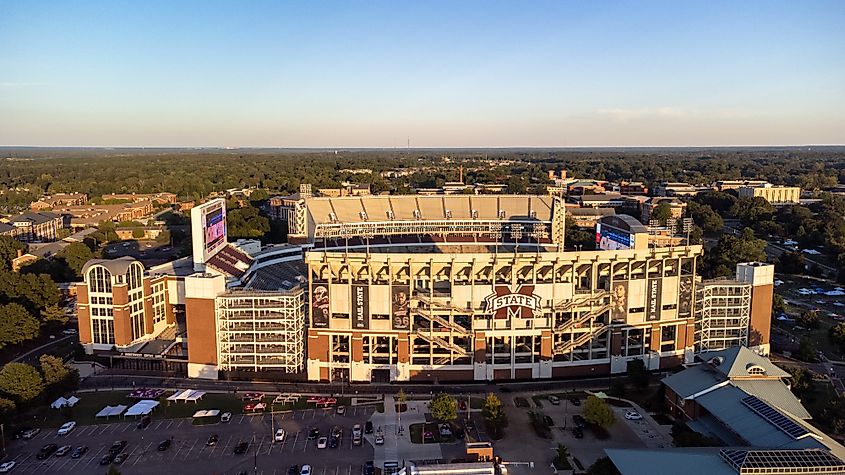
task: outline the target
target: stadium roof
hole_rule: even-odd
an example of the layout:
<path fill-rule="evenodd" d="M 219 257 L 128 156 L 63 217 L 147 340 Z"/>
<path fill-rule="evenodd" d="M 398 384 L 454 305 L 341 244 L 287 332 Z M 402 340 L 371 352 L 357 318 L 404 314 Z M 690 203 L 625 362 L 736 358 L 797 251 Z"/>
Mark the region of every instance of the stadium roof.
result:
<path fill-rule="evenodd" d="M 358 222 L 441 220 L 448 219 L 510 220 L 522 218 L 551 222 L 553 197 L 548 196 L 526 195 L 442 195 L 432 196 L 410 195 L 377 195 L 357 197 L 321 197 L 309 198 L 306 203 L 311 219 L 314 225 Z"/>

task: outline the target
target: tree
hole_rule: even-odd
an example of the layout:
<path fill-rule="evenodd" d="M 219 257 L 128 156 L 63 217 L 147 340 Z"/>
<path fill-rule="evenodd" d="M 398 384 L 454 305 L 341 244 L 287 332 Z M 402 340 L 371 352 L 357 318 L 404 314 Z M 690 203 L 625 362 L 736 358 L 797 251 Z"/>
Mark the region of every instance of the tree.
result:
<path fill-rule="evenodd" d="M 809 372 L 804 368 L 800 366 L 789 366 L 785 368 L 790 375 L 791 383 L 790 388 L 793 393 L 800 398 L 802 397 L 812 389 L 812 378 Z"/>
<path fill-rule="evenodd" d="M 775 212 L 775 208 L 762 196 L 739 198 L 729 211 L 731 215 L 739 219 L 746 226 L 752 226 L 759 222 L 771 220 Z"/>
<path fill-rule="evenodd" d="M 501 438 L 503 428 L 507 426 L 507 417 L 500 399 L 493 393 L 488 393 L 485 399 L 482 409 L 482 413 L 489 432 L 491 432 L 494 439 Z"/>
<path fill-rule="evenodd" d="M 653 209 L 650 214 L 650 219 L 659 221 L 661 225 L 665 225 L 668 220 L 672 217 L 672 212 L 670 204 L 665 200 L 658 203 Z"/>
<path fill-rule="evenodd" d="M 453 397 L 445 393 L 440 393 L 433 398 L 429 404 L 429 410 L 434 418 L 439 421 L 444 422 L 455 420 L 457 417 L 457 402 Z"/>
<path fill-rule="evenodd" d="M 44 354 L 39 357 L 39 361 L 44 380 L 48 386 L 61 383 L 67 379 L 71 371 L 69 367 L 67 367 L 62 359 L 48 354 Z"/>
<path fill-rule="evenodd" d="M 9 399 L 4 398 L 0 398 L 0 421 L 7 421 L 10 416 L 16 411 L 16 406 L 15 402 Z"/>
<path fill-rule="evenodd" d="M 650 375 L 645 366 L 645 364 L 641 359 L 636 359 L 627 362 L 627 373 L 629 381 L 632 385 L 641 389 L 648 387 Z"/>
<path fill-rule="evenodd" d="M 613 412 L 607 403 L 593 394 L 587 398 L 583 412 L 585 420 L 590 423 L 606 428 L 613 424 L 615 420 Z"/>
<path fill-rule="evenodd" d="M 40 319 L 43 325 L 64 325 L 69 319 L 63 310 L 57 305 L 49 305 L 40 311 Z"/>
<path fill-rule="evenodd" d="M 81 272 L 84 265 L 90 260 L 96 257 L 90 248 L 85 244 L 81 242 L 74 242 L 69 245 L 56 256 L 63 259 L 76 276 L 81 276 Z"/>
<path fill-rule="evenodd" d="M 782 253 L 779 257 L 777 267 L 779 272 L 791 274 L 803 274 L 806 269 L 805 259 L 802 253 L 798 252 L 788 251 Z"/>
<path fill-rule="evenodd" d="M 807 362 L 817 362 L 818 351 L 816 345 L 808 338 L 802 338 L 796 355 L 795 356 L 800 360 Z"/>
<path fill-rule="evenodd" d="M 146 234 L 143 228 L 141 227 L 137 227 L 133 229 L 132 233 L 132 237 L 136 239 L 142 239 L 144 238 Z"/>
<path fill-rule="evenodd" d="M 751 228 L 744 228 L 739 236 L 725 234 L 719 240 L 716 246 L 707 253 L 703 261 L 705 277 L 713 277 L 730 276 L 735 274 L 736 264 L 742 262 L 765 261 L 766 257 L 765 249 L 767 245 L 766 241 L 756 238 Z"/>
<path fill-rule="evenodd" d="M 703 232 L 710 234 L 720 233 L 725 225 L 722 218 L 709 204 L 702 204 L 695 201 L 690 201 L 687 207 L 687 211 L 689 215 L 693 220 L 695 224 L 701 228 Z"/>
<path fill-rule="evenodd" d="M 18 251 L 25 251 L 27 246 L 10 236 L 2 235 L 0 238 L 0 269 L 11 269 L 11 261 L 17 257 Z"/>
<path fill-rule="evenodd" d="M 621 473 L 615 466 L 609 457 L 605 456 L 596 460 L 589 468 L 586 473 L 588 475 L 621 475 Z"/>
<path fill-rule="evenodd" d="M 556 449 L 556 456 L 553 462 L 556 469 L 561 470 L 571 470 L 572 467 L 568 460 L 569 454 L 568 448 L 564 445 L 559 443 Z"/>
<path fill-rule="evenodd" d="M 110 465 L 108 471 L 107 469 L 106 475 L 121 475 L 121 473 L 119 469 L 114 465 Z"/>
<path fill-rule="evenodd" d="M 39 322 L 22 306 L 16 303 L 11 303 L 6 305 L 0 305 L 0 350 L 8 345 L 18 344 L 34 338 L 38 336 L 40 329 Z"/>
<path fill-rule="evenodd" d="M 44 389 L 44 383 L 40 374 L 34 367 L 24 363 L 10 362 L 3 366 L 2 370 L 0 370 L 0 391 L 15 397 L 18 401 L 24 402 L 28 402 L 40 395 Z"/>
<path fill-rule="evenodd" d="M 818 327 L 820 322 L 820 318 L 818 312 L 811 310 L 806 310 L 797 317 L 796 322 L 799 325 L 809 329 L 814 329 Z"/>
<path fill-rule="evenodd" d="M 845 352 L 845 322 L 841 322 L 836 324 L 829 329 L 828 335 L 831 342 L 839 347 L 841 352 Z"/>
<path fill-rule="evenodd" d="M 779 314 L 785 312 L 786 308 L 786 304 L 784 298 L 779 294 L 774 294 L 773 299 L 773 314 Z"/>

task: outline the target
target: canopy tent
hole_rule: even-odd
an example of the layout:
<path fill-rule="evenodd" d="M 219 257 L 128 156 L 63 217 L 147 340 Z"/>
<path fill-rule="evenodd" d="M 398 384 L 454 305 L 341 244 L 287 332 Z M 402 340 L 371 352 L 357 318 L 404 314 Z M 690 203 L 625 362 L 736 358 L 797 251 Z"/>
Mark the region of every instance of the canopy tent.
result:
<path fill-rule="evenodd" d="M 125 416 L 130 416 L 147 415 L 153 411 L 160 403 L 154 400 L 142 400 L 133 405 L 126 413 Z"/>
<path fill-rule="evenodd" d="M 204 391 L 192 391 L 185 399 L 186 401 L 190 401 L 195 402 L 201 399 L 207 393 Z"/>
<path fill-rule="evenodd" d="M 180 391 L 178 390 L 172 395 L 167 398 L 168 401 L 175 401 L 186 400 L 184 399 L 194 391 L 190 389 L 188 389 Z"/>
<path fill-rule="evenodd" d="M 100 418 L 102 417 L 109 418 L 113 416 L 118 416 L 122 414 L 128 407 L 124 405 L 117 405 L 115 406 L 108 406 L 104 407 L 101 411 L 96 414 L 96 418 Z"/>
<path fill-rule="evenodd" d="M 51 408 L 58 409 L 64 407 L 73 407 L 80 399 L 74 396 L 72 396 L 69 398 L 60 397 L 51 404 Z"/>
<path fill-rule="evenodd" d="M 217 417 L 220 413 L 220 411 L 215 409 L 211 409 L 213 410 L 201 410 L 196 412 L 193 416 L 193 418 L 213 417 Z"/>

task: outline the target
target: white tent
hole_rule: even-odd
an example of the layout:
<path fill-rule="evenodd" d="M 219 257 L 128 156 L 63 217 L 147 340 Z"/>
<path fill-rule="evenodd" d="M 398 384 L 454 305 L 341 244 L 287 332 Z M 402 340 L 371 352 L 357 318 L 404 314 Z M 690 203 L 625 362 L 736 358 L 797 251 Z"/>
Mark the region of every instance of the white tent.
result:
<path fill-rule="evenodd" d="M 104 407 L 101 411 L 96 414 L 96 417 L 99 418 L 103 417 L 108 418 L 114 416 L 118 416 L 124 412 L 128 407 L 124 405 L 118 405 L 116 406 L 108 406 Z"/>
<path fill-rule="evenodd" d="M 126 412 L 125 416 L 130 416 L 147 415 L 153 411 L 160 403 L 154 400 L 143 400 L 138 402 L 134 405 Z"/>
<path fill-rule="evenodd" d="M 215 409 L 211 409 L 213 410 L 200 410 L 196 412 L 193 416 L 193 418 L 214 417 L 218 416 L 220 413 L 220 411 Z"/>
<path fill-rule="evenodd" d="M 64 397 L 60 397 L 51 404 L 51 408 L 58 409 L 64 407 L 68 405 L 68 401 Z"/>
<path fill-rule="evenodd" d="M 186 401 L 190 401 L 195 402 L 201 399 L 207 393 L 204 391 L 192 391 L 185 399 Z"/>
<path fill-rule="evenodd" d="M 72 396 L 66 399 L 67 403 L 67 406 L 72 407 L 78 402 L 80 401 L 80 398 L 79 398 L 75 396 Z"/>
<path fill-rule="evenodd" d="M 194 391 L 190 389 L 185 389 L 187 390 L 179 391 L 177 390 L 175 393 L 167 398 L 168 401 L 177 401 L 184 400 Z"/>

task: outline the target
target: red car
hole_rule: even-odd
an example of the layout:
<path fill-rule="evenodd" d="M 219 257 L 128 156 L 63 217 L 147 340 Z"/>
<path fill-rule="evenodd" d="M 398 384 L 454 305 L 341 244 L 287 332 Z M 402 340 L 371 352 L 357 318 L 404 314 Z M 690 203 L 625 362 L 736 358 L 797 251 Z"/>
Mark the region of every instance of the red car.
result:
<path fill-rule="evenodd" d="M 266 404 L 262 403 L 253 404 L 252 403 L 245 405 L 243 409 L 244 411 L 245 412 L 257 412 L 264 411 L 266 408 Z"/>
<path fill-rule="evenodd" d="M 467 410 L 467 404 L 465 400 L 460 400 L 459 403 L 459 407 L 461 411 L 463 411 Z"/>

